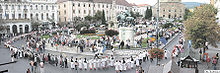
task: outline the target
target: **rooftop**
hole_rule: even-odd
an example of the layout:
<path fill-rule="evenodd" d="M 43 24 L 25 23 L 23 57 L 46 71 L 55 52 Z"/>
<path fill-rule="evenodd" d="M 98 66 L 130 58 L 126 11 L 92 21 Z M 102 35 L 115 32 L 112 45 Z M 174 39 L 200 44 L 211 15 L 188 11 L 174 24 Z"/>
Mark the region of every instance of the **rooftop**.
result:
<path fill-rule="evenodd" d="M 90 2 L 99 3 L 103 3 L 112 4 L 113 2 L 113 0 L 58 0 L 57 2 L 61 3 L 64 2 L 69 1 L 73 1 L 86 2 Z M 125 0 L 115 0 L 117 5 L 131 6 L 131 4 L 130 4 Z"/>

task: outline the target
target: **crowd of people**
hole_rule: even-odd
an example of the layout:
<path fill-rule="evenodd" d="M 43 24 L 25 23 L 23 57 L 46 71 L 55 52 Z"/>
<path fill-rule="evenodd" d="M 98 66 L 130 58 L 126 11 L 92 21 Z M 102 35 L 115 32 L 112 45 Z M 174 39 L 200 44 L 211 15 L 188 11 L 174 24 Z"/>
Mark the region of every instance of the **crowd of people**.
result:
<path fill-rule="evenodd" d="M 138 71 L 141 73 L 143 72 L 143 68 L 141 71 L 141 66 L 143 62 L 145 62 L 149 60 L 153 61 L 153 58 L 151 58 L 148 50 L 147 49 L 139 53 L 135 56 L 134 56 L 119 58 L 114 57 L 114 55 L 105 56 L 101 55 L 107 48 L 114 49 L 112 44 L 116 42 L 119 42 L 116 37 L 111 38 L 109 37 L 102 37 L 98 40 L 94 40 L 94 41 L 87 39 L 75 39 L 71 40 L 67 37 L 63 35 L 57 35 L 54 37 L 47 39 L 42 39 L 38 36 L 43 33 L 45 32 L 32 32 L 30 33 L 24 34 L 17 36 L 16 36 L 7 42 L 6 41 L 5 46 L 11 50 L 11 55 L 12 61 L 16 61 L 16 59 L 25 58 L 31 60 L 30 64 L 31 68 L 26 70 L 28 73 L 32 72 L 30 73 L 36 72 L 38 67 L 40 67 L 40 72 L 43 73 L 44 71 L 44 64 L 46 63 L 63 68 L 70 68 L 76 70 L 94 70 L 107 69 L 111 67 L 114 67 L 117 73 L 122 72 L 138 67 L 140 67 Z M 73 56 L 56 55 L 48 53 L 43 52 L 45 49 L 45 44 L 50 42 L 51 46 L 55 46 L 59 45 L 60 46 L 79 47 L 82 53 L 84 48 L 85 50 L 85 47 L 91 47 L 92 52 L 97 52 L 93 58 L 81 58 L 83 57 L 77 58 L 73 58 Z M 20 40 L 24 40 L 22 39 L 26 39 L 26 46 L 22 46 L 22 48 L 17 48 L 10 44 L 15 43 L 13 42 Z M 138 44 L 141 49 L 141 43 L 143 38 L 142 38 L 135 40 L 135 42 L 137 46 Z M 129 39 L 128 41 L 127 39 L 126 43 L 122 40 L 119 45 L 122 49 L 125 43 L 128 46 Z M 99 49 L 95 48 L 95 46 L 101 48 Z M 166 54 L 164 58 L 167 58 Z M 148 46 L 152 46 L 154 45 L 150 45 Z"/>

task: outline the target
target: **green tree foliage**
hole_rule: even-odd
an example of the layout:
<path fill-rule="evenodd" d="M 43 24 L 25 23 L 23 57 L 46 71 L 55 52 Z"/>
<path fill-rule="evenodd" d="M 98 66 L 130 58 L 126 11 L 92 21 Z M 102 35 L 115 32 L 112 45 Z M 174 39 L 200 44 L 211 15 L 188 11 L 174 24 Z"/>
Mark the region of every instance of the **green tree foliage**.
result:
<path fill-rule="evenodd" d="M 102 24 L 106 24 L 105 13 L 104 9 L 102 12 L 102 18 L 101 21 L 102 19 Z"/>
<path fill-rule="evenodd" d="M 185 35 L 187 39 L 188 40 L 192 40 L 192 47 L 196 49 L 197 48 L 203 48 L 205 46 L 205 42 L 210 42 L 208 43 L 215 47 L 219 47 L 215 44 L 220 41 L 220 27 L 218 24 L 217 26 L 216 19 L 217 9 L 216 9 L 211 5 L 204 5 L 199 8 L 195 9 L 195 10 L 190 18 L 189 18 L 184 22 L 185 30 L 186 28 L 185 33 Z"/>
<path fill-rule="evenodd" d="M 160 26 L 163 28 L 167 28 L 175 26 L 171 23 L 167 23 Z"/>
<path fill-rule="evenodd" d="M 32 30 L 33 31 L 38 31 L 38 29 L 41 24 L 39 22 L 33 21 L 31 22 Z"/>
<path fill-rule="evenodd" d="M 79 32 L 82 27 L 90 28 L 89 27 L 89 26 L 86 22 L 83 22 L 79 23 L 77 26 L 76 24 L 75 30 L 76 28 Z"/>
<path fill-rule="evenodd" d="M 85 21 L 87 21 L 91 22 L 93 18 L 93 17 L 89 15 L 85 17 L 84 16 Z"/>
<path fill-rule="evenodd" d="M 185 20 L 187 20 L 192 14 L 193 13 L 188 10 L 190 9 L 185 9 L 184 21 Z"/>
<path fill-rule="evenodd" d="M 115 35 L 118 35 L 120 33 L 118 31 L 114 30 L 107 30 L 106 29 L 105 34 L 111 37 Z"/>
<path fill-rule="evenodd" d="M 152 15 L 152 9 L 147 9 L 145 12 L 145 17 L 143 18 L 147 19 L 151 19 Z"/>
<path fill-rule="evenodd" d="M 95 14 L 94 17 L 95 21 L 100 21 L 102 18 L 102 12 L 98 10 Z"/>

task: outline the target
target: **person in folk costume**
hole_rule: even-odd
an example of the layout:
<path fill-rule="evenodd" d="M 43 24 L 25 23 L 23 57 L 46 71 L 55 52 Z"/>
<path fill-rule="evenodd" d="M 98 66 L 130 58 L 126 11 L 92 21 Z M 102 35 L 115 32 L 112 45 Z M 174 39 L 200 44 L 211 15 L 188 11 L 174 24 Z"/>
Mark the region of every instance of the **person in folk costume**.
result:
<path fill-rule="evenodd" d="M 138 56 L 139 62 L 140 64 L 138 65 L 141 65 L 143 60 L 143 55 L 141 51 Z"/>
<path fill-rule="evenodd" d="M 117 59 L 116 62 L 114 64 L 116 73 L 120 72 L 119 71 L 119 63 Z"/>
<path fill-rule="evenodd" d="M 131 61 L 128 57 L 125 61 L 126 61 L 126 65 L 127 69 L 131 69 Z"/>
<path fill-rule="evenodd" d="M 143 62 L 147 61 L 146 60 L 146 51 L 145 51 L 142 53 L 143 57 Z"/>
<path fill-rule="evenodd" d="M 106 60 L 107 58 L 106 65 L 107 69 L 109 67 L 111 67 L 110 61 L 111 57 L 107 57 Z"/>
<path fill-rule="evenodd" d="M 88 64 L 87 65 L 88 62 L 86 58 L 84 58 L 83 65 L 85 70 L 87 70 Z"/>
<path fill-rule="evenodd" d="M 110 66 L 113 67 L 114 65 L 114 61 L 115 61 L 113 56 L 111 56 L 110 61 Z"/>
<path fill-rule="evenodd" d="M 131 57 L 130 59 L 131 63 L 131 68 L 132 70 L 135 65 L 135 62 L 132 56 Z"/>
<path fill-rule="evenodd" d="M 74 63 L 75 65 L 75 70 L 77 70 L 79 63 L 78 64 L 78 60 L 77 57 Z"/>
<path fill-rule="evenodd" d="M 100 69 L 101 64 L 101 60 L 102 59 L 98 58 L 97 63 L 97 68 Z"/>
<path fill-rule="evenodd" d="M 55 57 L 55 66 L 59 65 L 58 64 L 58 59 L 56 55 Z"/>
<path fill-rule="evenodd" d="M 82 70 L 83 66 L 83 62 L 80 57 L 78 61 L 79 65 L 79 69 Z"/>
<path fill-rule="evenodd" d="M 70 62 L 71 67 L 70 65 L 71 69 L 75 69 L 75 65 L 73 59 L 73 57 L 71 57 Z"/>
<path fill-rule="evenodd" d="M 101 61 L 102 68 L 105 69 L 106 67 L 106 58 L 104 56 Z"/>
<path fill-rule="evenodd" d="M 97 68 L 98 62 L 97 58 L 94 58 L 93 63 L 92 61 L 94 70 L 98 69 Z"/>
<path fill-rule="evenodd" d="M 137 55 L 135 59 L 136 66 L 138 67 L 140 64 L 139 56 Z"/>
<path fill-rule="evenodd" d="M 149 59 L 149 54 L 148 50 L 145 51 L 147 62 Z"/>
<path fill-rule="evenodd" d="M 68 68 L 68 64 L 67 59 L 65 56 L 64 61 L 65 68 Z"/>
<path fill-rule="evenodd" d="M 93 68 L 93 59 L 91 57 L 88 63 L 89 63 L 89 69 L 92 70 Z"/>
<path fill-rule="evenodd" d="M 123 69 L 122 61 L 120 59 L 119 61 L 119 71 L 122 71 Z"/>
<path fill-rule="evenodd" d="M 127 66 L 125 59 L 123 58 L 121 62 L 122 67 L 122 71 L 126 71 L 127 67 L 126 64 Z"/>
<path fill-rule="evenodd" d="M 167 59 L 167 50 L 164 50 L 164 58 Z"/>

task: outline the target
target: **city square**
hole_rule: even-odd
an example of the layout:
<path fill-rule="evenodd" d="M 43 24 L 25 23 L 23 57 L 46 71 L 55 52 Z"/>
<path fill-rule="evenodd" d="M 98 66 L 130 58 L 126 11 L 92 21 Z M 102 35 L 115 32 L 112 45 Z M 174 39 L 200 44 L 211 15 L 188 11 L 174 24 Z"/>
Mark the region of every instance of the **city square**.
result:
<path fill-rule="evenodd" d="M 220 72 L 219 58 L 220 48 L 220 23 L 219 19 L 220 9 L 220 0 L 205 0 L 201 1 L 177 0 L 155 0 L 137 1 L 137 2 L 130 0 L 2 0 L 0 3 L 0 73 L 216 73 Z"/>

